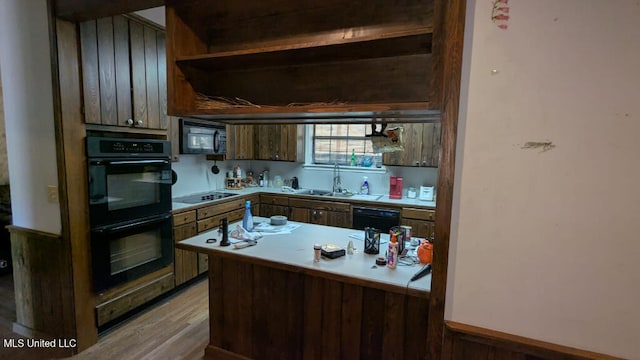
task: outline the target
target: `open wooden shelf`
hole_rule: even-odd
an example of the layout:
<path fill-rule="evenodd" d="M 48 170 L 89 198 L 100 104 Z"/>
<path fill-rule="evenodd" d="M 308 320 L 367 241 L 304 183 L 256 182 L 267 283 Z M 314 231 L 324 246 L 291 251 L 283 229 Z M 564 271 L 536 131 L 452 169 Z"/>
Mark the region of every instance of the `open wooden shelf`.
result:
<path fill-rule="evenodd" d="M 391 26 L 347 29 L 308 35 L 301 37 L 275 40 L 239 45 L 233 51 L 226 48 L 210 48 L 207 54 L 187 56 L 179 56 L 174 60 L 181 66 L 186 65 L 204 69 L 216 69 L 216 71 L 262 67 L 285 66 L 307 63 L 346 61 L 360 59 L 430 53 L 431 49 L 432 27 L 420 26 L 410 27 L 395 25 Z"/>
<path fill-rule="evenodd" d="M 433 16 L 433 0 L 405 0 L 398 2 L 370 2 L 366 0 L 326 0 L 322 2 L 307 0 L 266 0 L 259 2 L 228 0 L 173 0 L 167 2 L 168 111 L 170 115 L 196 116 L 244 121 L 250 118 L 288 121 L 297 118 L 302 122 L 322 121 L 323 117 L 340 121 L 367 119 L 373 117 L 404 118 L 408 121 L 431 120 L 434 115 L 433 97 L 439 93 L 433 83 L 441 80 L 433 76 L 432 46 L 434 29 Z M 251 105 L 242 107 L 219 104 L 201 107 L 200 94 L 210 98 L 238 99 Z"/>

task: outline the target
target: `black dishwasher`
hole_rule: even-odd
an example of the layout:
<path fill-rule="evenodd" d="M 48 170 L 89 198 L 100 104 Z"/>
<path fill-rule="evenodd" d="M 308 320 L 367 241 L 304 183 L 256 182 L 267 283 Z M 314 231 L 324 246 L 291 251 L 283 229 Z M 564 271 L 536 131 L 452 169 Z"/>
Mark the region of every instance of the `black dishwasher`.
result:
<path fill-rule="evenodd" d="M 400 225 L 400 210 L 395 210 L 374 208 L 362 207 L 353 207 L 353 213 L 352 224 L 353 228 L 362 230 L 366 227 L 373 227 L 380 230 L 384 233 L 388 233 L 391 227 Z"/>

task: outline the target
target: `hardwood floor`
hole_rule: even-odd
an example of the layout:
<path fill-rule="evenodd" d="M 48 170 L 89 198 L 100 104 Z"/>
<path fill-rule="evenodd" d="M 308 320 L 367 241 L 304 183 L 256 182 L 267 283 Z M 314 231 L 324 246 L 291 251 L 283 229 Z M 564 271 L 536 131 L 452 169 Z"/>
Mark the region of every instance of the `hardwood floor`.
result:
<path fill-rule="evenodd" d="M 208 279 L 204 278 L 196 283 L 130 319 L 125 323 L 100 336 L 98 343 L 81 353 L 70 358 L 75 360 L 90 359 L 197 359 L 202 359 L 204 355 L 204 350 L 209 341 L 208 302 Z"/>
<path fill-rule="evenodd" d="M 172 359 L 199 360 L 203 358 L 205 348 L 209 340 L 208 303 L 208 278 L 202 278 L 190 286 L 132 317 L 125 322 L 100 335 L 98 343 L 79 354 L 66 359 L 78 360 L 89 359 L 93 360 L 108 359 Z M 51 349 L 29 349 L 5 348 L 0 345 L 0 359 L 41 359 L 60 358 L 59 352 Z M 15 305 L 12 320 L 0 318 L 0 339 L 22 338 L 11 332 L 11 324 L 15 319 Z M 0 288 L 3 292 L 0 311 L 4 311 L 6 293 L 4 293 L 7 284 L 0 279 Z M 11 294 L 13 297 L 13 287 L 11 282 Z M 4 316 L 4 312 L 0 312 L 0 316 Z"/>
<path fill-rule="evenodd" d="M 16 319 L 15 292 L 14 294 L 13 277 L 11 273 L 0 276 L 0 328 L 11 329 L 13 323 Z"/>

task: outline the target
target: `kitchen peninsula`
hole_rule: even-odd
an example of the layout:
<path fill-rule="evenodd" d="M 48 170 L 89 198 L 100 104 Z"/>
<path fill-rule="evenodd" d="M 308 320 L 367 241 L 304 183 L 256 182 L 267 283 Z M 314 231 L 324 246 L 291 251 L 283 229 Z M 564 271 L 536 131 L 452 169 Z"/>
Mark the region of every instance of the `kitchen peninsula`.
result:
<path fill-rule="evenodd" d="M 282 358 L 290 359 L 313 358 L 351 358 L 384 359 L 425 358 L 427 351 L 426 339 L 431 275 L 410 283 L 410 277 L 420 269 L 420 265 L 400 265 L 395 269 L 375 265 L 376 255 L 364 254 L 362 241 L 348 236 L 361 231 L 311 224 L 288 222 L 299 226 L 292 231 L 272 234 L 266 233 L 255 246 L 237 249 L 233 246 L 221 247 L 217 230 L 202 233 L 178 243 L 176 247 L 209 254 L 210 342 L 205 351 L 206 358 L 244 359 L 249 358 Z M 356 252 L 331 260 L 313 261 L 313 243 L 334 244 L 345 248 L 350 240 L 355 244 Z M 209 238 L 217 238 L 216 243 L 206 243 Z M 237 222 L 228 227 L 235 230 Z M 381 244 L 382 255 L 386 244 Z"/>

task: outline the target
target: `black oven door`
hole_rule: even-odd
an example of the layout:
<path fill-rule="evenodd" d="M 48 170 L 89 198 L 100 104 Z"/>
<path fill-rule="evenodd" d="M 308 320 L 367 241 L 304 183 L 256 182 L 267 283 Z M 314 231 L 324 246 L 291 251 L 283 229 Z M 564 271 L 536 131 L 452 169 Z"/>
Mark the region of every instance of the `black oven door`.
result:
<path fill-rule="evenodd" d="M 112 225 L 95 228 L 91 232 L 91 246 L 94 290 L 99 291 L 107 289 L 119 284 L 125 283 L 172 264 L 173 257 L 172 217 L 170 213 Z"/>
<path fill-rule="evenodd" d="M 91 227 L 121 222 L 148 216 L 163 214 L 171 211 L 171 188 L 172 182 L 171 165 L 169 159 L 89 159 L 89 202 Z"/>

